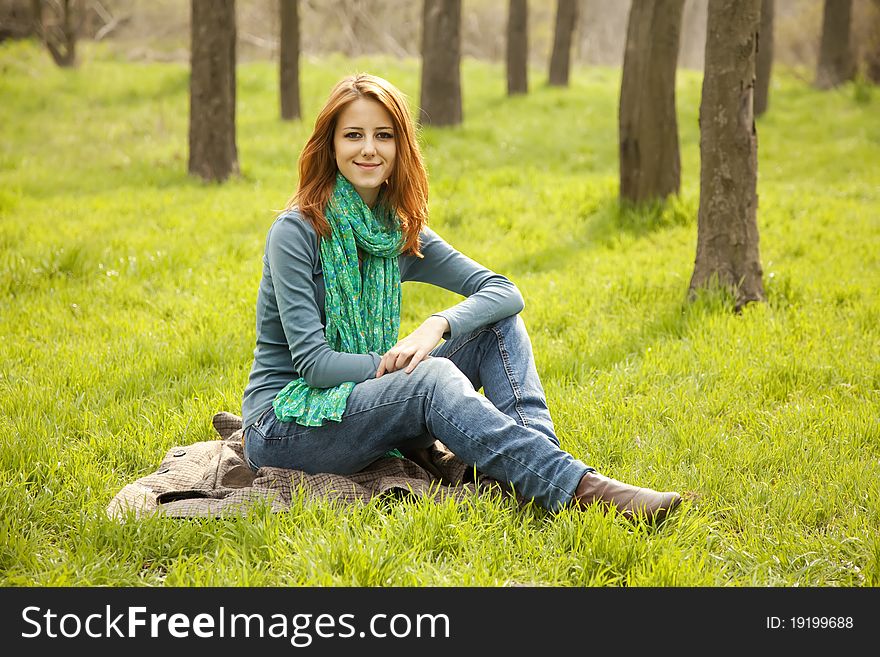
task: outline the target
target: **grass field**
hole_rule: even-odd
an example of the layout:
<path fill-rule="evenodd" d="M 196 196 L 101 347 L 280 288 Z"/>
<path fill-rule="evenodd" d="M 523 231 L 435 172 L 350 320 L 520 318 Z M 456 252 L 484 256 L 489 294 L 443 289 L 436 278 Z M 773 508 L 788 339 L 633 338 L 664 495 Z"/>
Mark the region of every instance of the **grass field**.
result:
<path fill-rule="evenodd" d="M 127 64 L 85 43 L 81 68 L 62 72 L 33 44 L 0 44 L 0 581 L 1 585 L 238 585 L 877 586 L 880 573 L 880 90 L 849 85 L 825 94 L 813 90 L 794 72 L 776 71 L 768 113 L 758 120 L 760 248 L 768 300 L 736 315 L 722 296 L 685 302 L 695 251 L 699 194 L 699 73 L 680 71 L 677 90 L 683 178 L 681 196 L 656 211 L 620 212 L 617 203 L 617 106 L 620 70 L 575 68 L 570 89 L 549 89 L 535 70 L 529 95 L 508 100 L 501 65 L 464 62 L 464 126 L 426 130 L 421 134 L 431 179 L 431 225 L 458 249 L 515 281 L 526 299 L 524 314 L 563 447 L 612 477 L 689 494 L 689 499 L 667 523 L 656 529 L 597 512 L 550 514 L 491 497 L 439 504 L 419 499 L 342 510 L 329 503 L 299 503 L 283 516 L 256 509 L 249 517 L 195 522 L 154 518 L 120 524 L 104 516 L 107 503 L 122 486 L 155 469 L 169 447 L 212 438 L 211 416 L 220 409 L 238 413 L 254 346 L 254 309 L 265 231 L 294 188 L 297 154 L 330 87 L 342 75 L 362 69 L 388 78 L 417 100 L 419 62 L 381 59 L 303 61 L 304 121 L 284 124 L 278 118 L 275 64 L 241 64 L 238 75 L 238 147 L 243 176 L 220 187 L 187 177 L 188 70 L 184 64 Z M 403 332 L 458 300 L 452 293 L 408 282 L 404 287 Z"/>

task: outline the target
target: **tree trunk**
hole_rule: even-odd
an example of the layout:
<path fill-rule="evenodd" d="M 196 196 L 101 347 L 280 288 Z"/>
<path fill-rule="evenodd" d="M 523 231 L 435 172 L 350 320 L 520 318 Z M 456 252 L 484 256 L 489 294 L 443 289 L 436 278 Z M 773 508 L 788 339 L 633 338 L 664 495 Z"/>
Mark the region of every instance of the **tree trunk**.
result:
<path fill-rule="evenodd" d="M 68 68 L 76 66 L 76 49 L 77 31 L 74 19 L 74 8 L 72 0 L 62 0 L 59 7 L 61 11 L 60 23 L 47 26 L 44 20 L 43 4 L 42 0 L 32 0 L 32 6 L 35 28 L 37 33 L 48 49 L 54 61 L 60 67 Z"/>
<path fill-rule="evenodd" d="M 756 68 L 756 81 L 754 107 L 755 116 L 760 116 L 767 110 L 769 98 L 769 88 L 772 68 L 774 35 L 773 36 L 774 13 L 774 0 L 762 0 L 760 25 L 758 35 L 758 44 Z"/>
<path fill-rule="evenodd" d="M 641 0 L 631 4 L 624 57 L 619 110 L 620 199 L 636 203 L 665 199 L 668 195 L 678 193 L 680 185 L 680 161 L 675 98 L 675 83 L 681 22 L 684 0 Z"/>
<path fill-rule="evenodd" d="M 0 2 L 0 43 L 8 39 L 16 40 L 36 37 L 40 39 L 40 31 L 35 17 L 40 3 L 31 0 L 6 0 Z"/>
<path fill-rule="evenodd" d="M 236 92 L 235 65 L 236 29 L 234 0 L 191 0 L 191 73 L 190 88 L 189 173 L 210 181 L 222 181 L 239 172 L 236 142 L 235 110 Z"/>
<path fill-rule="evenodd" d="M 280 5 L 281 22 L 280 45 L 280 56 L 279 60 L 281 116 L 282 120 L 290 120 L 299 119 L 301 115 L 299 80 L 299 33 L 298 0 L 281 0 Z"/>
<path fill-rule="evenodd" d="M 816 78 L 814 84 L 817 89 L 830 89 L 854 78 L 855 72 L 855 60 L 850 41 L 850 26 L 851 20 L 852 0 L 825 0 L 820 50 Z"/>
<path fill-rule="evenodd" d="M 757 33 L 759 26 L 761 0 L 709 0 L 707 35 L 700 115 L 700 143 L 701 165 L 697 247 L 694 271 L 690 284 L 690 292 L 717 284 L 732 291 L 735 295 L 737 310 L 748 302 L 764 300 L 762 273 L 758 249 L 759 240 L 756 217 L 757 141 L 753 111 Z"/>
<path fill-rule="evenodd" d="M 508 95 L 525 94 L 528 90 L 527 63 L 528 57 L 528 11 L 527 0 L 510 0 L 509 5 L 506 52 L 507 56 L 507 73 Z"/>
<path fill-rule="evenodd" d="M 460 73 L 461 45 L 461 0 L 424 0 L 423 16 L 421 94 L 420 103 L 420 123 L 424 125 L 445 126 L 456 125 L 462 123 L 462 103 Z"/>
<path fill-rule="evenodd" d="M 555 25 L 553 48 L 551 56 L 548 81 L 551 86 L 567 86 L 569 82 L 569 75 L 571 48 L 573 33 L 577 20 L 577 0 L 557 0 L 557 7 Z"/>
<path fill-rule="evenodd" d="M 865 56 L 865 74 L 868 80 L 875 84 L 880 84 L 880 0 L 872 0 L 869 10 L 869 24 L 872 26 L 869 32 L 869 37 L 865 45 L 867 50 Z"/>

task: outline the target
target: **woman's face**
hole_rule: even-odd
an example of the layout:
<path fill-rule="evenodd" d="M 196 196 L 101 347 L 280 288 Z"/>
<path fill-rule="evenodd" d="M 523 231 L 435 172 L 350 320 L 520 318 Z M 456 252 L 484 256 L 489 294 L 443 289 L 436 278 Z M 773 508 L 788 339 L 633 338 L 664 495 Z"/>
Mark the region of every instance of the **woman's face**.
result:
<path fill-rule="evenodd" d="M 376 202 L 381 185 L 391 176 L 396 156 L 396 143 L 392 120 L 386 109 L 379 102 L 366 98 L 358 98 L 349 104 L 341 111 L 337 120 L 333 143 L 337 167 L 342 174 L 354 187 L 366 204 L 372 207 Z"/>

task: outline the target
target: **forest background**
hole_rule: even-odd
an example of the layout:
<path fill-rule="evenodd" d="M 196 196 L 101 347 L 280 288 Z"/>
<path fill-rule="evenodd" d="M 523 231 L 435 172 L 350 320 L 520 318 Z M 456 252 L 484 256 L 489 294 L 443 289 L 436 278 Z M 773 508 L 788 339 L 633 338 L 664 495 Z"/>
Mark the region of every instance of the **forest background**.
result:
<path fill-rule="evenodd" d="M 421 2 L 409 0 L 300 0 L 300 47 L 303 55 L 316 57 L 335 52 L 351 57 L 373 54 L 384 54 L 400 57 L 418 57 L 421 48 Z M 131 61 L 189 61 L 189 2 L 182 0 L 82 0 L 81 38 L 105 41 L 110 50 Z M 579 0 L 572 63 L 621 66 L 630 1 Z M 823 7 L 821 0 L 775 0 L 774 60 L 778 65 L 814 69 L 819 47 Z M 504 61 L 507 0 L 464 0 L 462 16 L 462 56 L 489 61 Z M 277 59 L 279 1 L 275 0 L 237 0 L 238 60 Z M 679 66 L 702 70 L 708 0 L 686 0 L 682 18 Z M 556 0 L 529 0 L 528 7 L 530 65 L 544 68 L 552 45 Z M 31 0 L 1 0 L 0 5 L 0 37 L 31 34 Z M 864 53 L 876 37 L 872 16 L 871 0 L 853 0 L 852 43 L 857 53 Z"/>
<path fill-rule="evenodd" d="M 256 508 L 248 518 L 185 522 L 150 517 L 123 523 L 106 515 L 107 503 L 120 488 L 155 469 L 169 448 L 215 437 L 209 420 L 215 412 L 239 410 L 254 341 L 253 310 L 266 229 L 294 186 L 296 154 L 329 87 L 352 69 L 377 72 L 418 98 L 418 3 L 350 3 L 396 29 L 383 30 L 365 20 L 347 29 L 342 3 L 303 3 L 303 120 L 283 123 L 278 117 L 273 3 L 239 2 L 238 128 L 242 172 L 221 185 L 205 184 L 186 173 L 188 81 L 187 3 L 104 3 L 101 7 L 127 18 L 96 40 L 82 40 L 77 68 L 61 70 L 35 40 L 6 39 L 0 46 L 0 580 L 5 585 L 242 585 L 877 586 L 880 582 L 880 222 L 880 128 L 877 87 L 858 78 L 825 92 L 811 86 L 822 3 L 778 1 L 778 52 L 769 111 L 757 120 L 759 219 L 766 299 L 735 313 L 723 295 L 686 300 L 687 281 L 693 268 L 699 203 L 701 71 L 695 60 L 681 67 L 676 83 L 682 157 L 682 191 L 660 207 L 625 211 L 617 200 L 617 118 L 625 21 L 591 20 L 587 2 L 580 26 L 604 25 L 617 45 L 581 36 L 569 88 L 543 85 L 553 3 L 533 2 L 532 92 L 508 99 L 498 44 L 503 43 L 504 3 L 465 2 L 464 124 L 455 128 L 425 127 L 420 134 L 431 176 L 431 225 L 456 247 L 514 280 L 526 298 L 526 319 L 562 446 L 616 477 L 688 493 L 681 510 L 660 528 L 629 524 L 612 514 L 564 512 L 556 516 L 491 497 L 438 504 L 419 499 L 340 510 L 334 503 L 300 499 L 283 515 Z M 402 332 L 456 299 L 449 292 L 406 286 Z"/>

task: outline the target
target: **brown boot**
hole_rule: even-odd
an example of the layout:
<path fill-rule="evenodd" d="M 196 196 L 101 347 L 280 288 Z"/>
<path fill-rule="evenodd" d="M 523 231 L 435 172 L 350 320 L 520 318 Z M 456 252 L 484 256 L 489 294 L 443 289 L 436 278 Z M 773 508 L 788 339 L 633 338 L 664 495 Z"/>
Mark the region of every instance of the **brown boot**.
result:
<path fill-rule="evenodd" d="M 572 503 L 581 508 L 585 508 L 595 503 L 617 507 L 617 511 L 628 518 L 645 517 L 658 522 L 681 503 L 681 496 L 675 492 L 660 492 L 647 488 L 633 486 L 604 476 L 595 472 L 588 472 L 583 477 L 576 488 Z"/>

